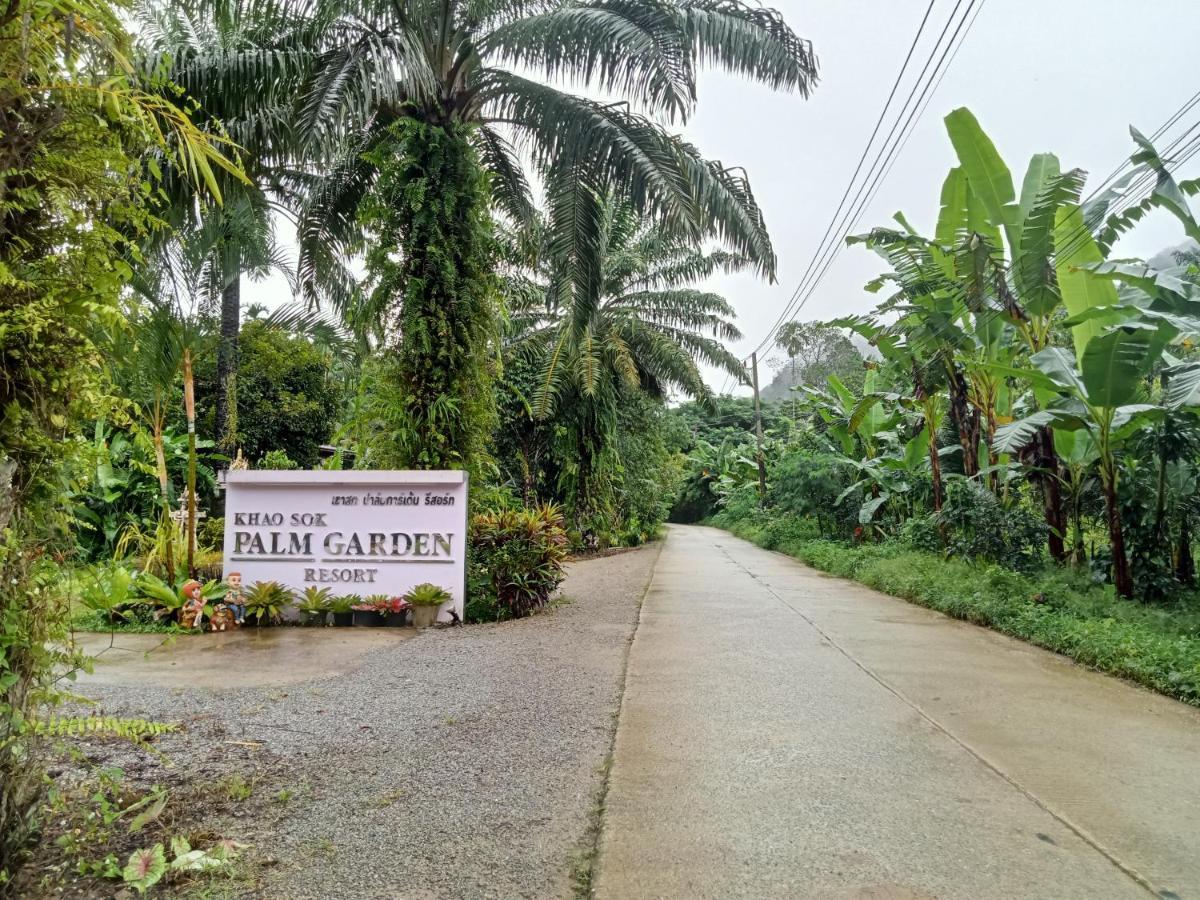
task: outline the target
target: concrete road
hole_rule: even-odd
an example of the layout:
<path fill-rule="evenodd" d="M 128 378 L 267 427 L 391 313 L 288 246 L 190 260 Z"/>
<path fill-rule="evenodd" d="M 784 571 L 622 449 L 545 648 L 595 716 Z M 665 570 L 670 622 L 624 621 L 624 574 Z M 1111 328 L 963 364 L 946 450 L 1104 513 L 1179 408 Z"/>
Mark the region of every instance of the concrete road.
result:
<path fill-rule="evenodd" d="M 1075 665 L 1060 657 L 823 574 L 711 528 L 672 527 L 652 580 L 631 651 L 605 810 L 595 882 L 599 898 L 1045 898 L 1200 898 L 1200 711 Z"/>

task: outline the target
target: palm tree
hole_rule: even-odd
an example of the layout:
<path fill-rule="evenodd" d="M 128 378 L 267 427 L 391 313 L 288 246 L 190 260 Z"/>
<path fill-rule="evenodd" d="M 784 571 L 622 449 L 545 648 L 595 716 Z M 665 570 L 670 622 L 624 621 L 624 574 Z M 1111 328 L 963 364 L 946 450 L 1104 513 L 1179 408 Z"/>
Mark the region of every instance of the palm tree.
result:
<path fill-rule="evenodd" d="M 719 270 L 732 271 L 752 265 L 748 258 L 722 250 L 702 251 L 695 244 L 641 218 L 629 201 L 588 191 L 577 178 L 569 178 L 550 186 L 550 214 L 540 230 L 539 267 L 532 277 L 510 278 L 511 351 L 536 361 L 541 372 L 529 406 L 532 418 L 543 420 L 553 415 L 563 445 L 558 456 L 569 461 L 561 472 L 559 484 L 574 519 L 586 532 L 610 515 L 610 480 L 616 463 L 614 445 L 618 408 L 629 392 L 642 392 L 662 401 L 675 389 L 705 402 L 713 399 L 698 367 L 702 363 L 736 375 L 744 369 L 723 343 L 741 336 L 731 321 L 734 311 L 722 296 L 689 286 Z"/>
<path fill-rule="evenodd" d="M 144 66 L 161 73 L 183 92 L 183 101 L 195 106 L 199 123 L 212 132 L 228 136 L 238 148 L 248 182 L 226 186 L 224 205 L 202 202 L 187 184 L 175 178 L 166 217 L 176 230 L 170 238 L 205 245 L 212 258 L 208 292 L 220 299 L 220 338 L 218 343 L 217 444 L 228 452 L 236 445 L 236 381 L 241 304 L 241 275 L 262 276 L 272 269 L 289 269 L 275 241 L 273 219 L 280 206 L 295 205 L 296 179 L 289 167 L 295 148 L 292 112 L 298 93 L 315 60 L 314 29 L 302 6 L 283 0 L 146 0 L 138 11 Z"/>
<path fill-rule="evenodd" d="M 774 255 L 747 181 L 738 171 L 701 158 L 696 150 L 629 105 L 674 124 L 687 121 L 696 103 L 696 70 L 708 63 L 806 97 L 817 81 L 817 64 L 810 43 L 796 36 L 776 11 L 731 0 L 588 0 L 582 3 L 514 3 L 509 0 L 405 0 L 398 2 L 331 0 L 314 19 L 328 22 L 322 54 L 298 112 L 298 128 L 309 146 L 317 145 L 337 156 L 305 214 L 301 229 L 305 282 L 310 289 L 320 282 L 319 268 L 328 258 L 310 240 L 323 233 L 349 242 L 357 234 L 353 215 L 376 173 L 363 154 L 387 139 L 391 124 L 407 119 L 469 134 L 491 179 L 495 204 L 506 214 L 529 221 L 535 209 L 517 150 L 525 153 L 538 171 L 582 167 L 599 180 L 624 188 L 635 208 L 665 215 L 699 234 L 712 222 L 768 275 L 774 272 Z M 562 80 L 617 96 L 619 102 L 607 103 L 563 91 L 548 83 Z M 543 82 L 516 73 L 513 69 L 545 75 Z"/>
<path fill-rule="evenodd" d="M 400 373 L 395 386 L 408 420 L 403 454 L 411 465 L 433 458 L 458 464 L 480 440 L 469 422 L 446 404 L 458 403 L 451 386 L 478 383 L 493 315 L 488 254 L 479 227 L 462 227 L 492 212 L 528 224 L 535 216 L 524 159 L 543 180 L 574 172 L 590 186 L 616 189 L 632 208 L 696 239 L 713 232 L 771 278 L 776 259 L 758 207 L 743 172 L 709 161 L 664 126 L 686 121 L 696 104 L 696 70 L 708 63 L 806 97 L 816 80 L 816 62 L 810 44 L 796 36 L 777 12 L 731 0 L 591 0 L 534 4 L 507 0 L 329 0 L 325 50 L 306 90 L 297 123 L 309 146 L 333 158 L 300 219 L 300 277 L 310 301 L 326 295 L 335 305 L 351 305 L 359 294 L 345 261 L 364 248 L 361 208 L 373 195 L 373 245 L 394 240 L 394 252 L 377 253 L 371 310 L 391 324 Z M 560 90 L 554 83 L 568 82 L 616 98 L 614 103 Z M 439 447 L 421 443 L 422 435 L 441 435 Z M 453 276 L 470 270 L 472 280 Z"/>

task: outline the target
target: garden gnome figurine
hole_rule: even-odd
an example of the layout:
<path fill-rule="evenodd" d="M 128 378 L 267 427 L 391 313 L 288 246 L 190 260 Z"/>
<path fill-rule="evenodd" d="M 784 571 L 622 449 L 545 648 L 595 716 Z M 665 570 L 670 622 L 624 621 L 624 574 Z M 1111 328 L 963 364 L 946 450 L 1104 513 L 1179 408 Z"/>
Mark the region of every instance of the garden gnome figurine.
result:
<path fill-rule="evenodd" d="M 234 620 L 239 626 L 245 623 L 245 608 L 244 593 L 242 587 L 242 576 L 240 572 L 230 572 L 226 579 L 228 590 L 223 601 L 230 607 L 233 614 Z"/>
<path fill-rule="evenodd" d="M 193 580 L 188 580 L 182 587 L 183 603 L 180 616 L 181 626 L 188 629 L 203 627 L 203 612 L 205 601 L 201 595 L 202 586 L 200 582 Z"/>

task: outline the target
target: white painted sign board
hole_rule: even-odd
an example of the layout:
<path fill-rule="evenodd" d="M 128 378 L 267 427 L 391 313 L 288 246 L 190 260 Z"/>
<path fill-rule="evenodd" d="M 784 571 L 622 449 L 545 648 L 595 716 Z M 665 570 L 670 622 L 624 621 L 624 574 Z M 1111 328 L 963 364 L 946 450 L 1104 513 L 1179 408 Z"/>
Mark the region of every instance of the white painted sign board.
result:
<path fill-rule="evenodd" d="M 450 622 L 450 608 L 463 617 L 467 531 L 467 477 L 463 471 L 271 471 L 232 470 L 227 473 L 223 573 L 240 572 L 247 588 L 257 581 L 277 581 L 298 592 L 313 586 L 329 588 L 335 596 L 384 594 L 397 597 L 419 583 L 430 582 L 449 590 L 454 601 L 443 606 L 438 619 Z"/>

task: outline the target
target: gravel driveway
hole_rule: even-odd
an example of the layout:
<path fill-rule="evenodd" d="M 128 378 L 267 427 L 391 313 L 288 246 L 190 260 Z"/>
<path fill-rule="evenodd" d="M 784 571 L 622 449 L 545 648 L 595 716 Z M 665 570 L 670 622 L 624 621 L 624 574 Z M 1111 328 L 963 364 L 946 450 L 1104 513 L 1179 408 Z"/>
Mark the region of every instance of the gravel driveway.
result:
<path fill-rule="evenodd" d="M 188 723 L 188 732 L 162 745 L 177 762 L 216 760 L 231 752 L 257 756 L 268 769 L 270 790 L 287 789 L 286 812 L 261 833 L 237 835 L 277 862 L 262 873 L 257 896 L 272 898 L 398 898 L 569 897 L 574 890 L 572 868 L 592 840 L 589 830 L 614 730 L 628 645 L 636 624 L 639 603 L 660 548 L 655 546 L 572 564 L 562 592 L 567 599 L 530 620 L 426 632 L 414 639 L 367 653 L 353 673 L 268 688 L 245 687 L 220 691 L 93 685 L 87 691 L 109 711 Z"/>

